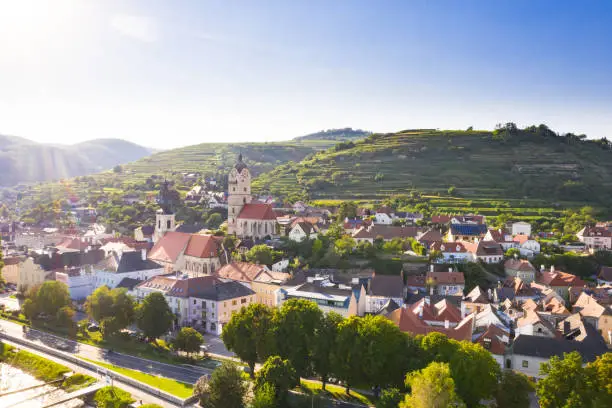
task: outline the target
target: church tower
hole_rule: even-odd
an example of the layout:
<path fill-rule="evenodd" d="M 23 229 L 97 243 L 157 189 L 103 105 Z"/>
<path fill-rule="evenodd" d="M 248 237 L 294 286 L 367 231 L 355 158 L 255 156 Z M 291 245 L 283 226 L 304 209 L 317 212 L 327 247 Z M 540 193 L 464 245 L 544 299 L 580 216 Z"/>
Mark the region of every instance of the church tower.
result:
<path fill-rule="evenodd" d="M 175 215 L 173 211 L 173 206 L 171 194 L 168 181 L 165 181 L 161 186 L 158 198 L 158 202 L 161 208 L 156 211 L 156 220 L 153 238 L 154 243 L 160 240 L 166 232 L 173 231 L 176 229 L 176 224 Z"/>
<path fill-rule="evenodd" d="M 238 155 L 238 161 L 230 173 L 228 179 L 228 234 L 236 234 L 237 230 L 237 218 L 241 211 L 244 205 L 250 203 L 252 199 L 251 194 L 251 175 L 246 165 L 243 161 L 242 153 Z"/>

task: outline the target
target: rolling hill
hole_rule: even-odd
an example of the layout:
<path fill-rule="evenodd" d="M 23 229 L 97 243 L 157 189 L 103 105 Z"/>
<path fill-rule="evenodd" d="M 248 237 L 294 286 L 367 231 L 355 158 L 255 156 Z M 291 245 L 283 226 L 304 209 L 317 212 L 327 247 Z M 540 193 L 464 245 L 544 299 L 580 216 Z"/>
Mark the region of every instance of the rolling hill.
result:
<path fill-rule="evenodd" d="M 609 142 L 583 140 L 573 135 L 561 137 L 542 125 L 523 130 L 465 131 L 411 130 L 388 134 L 374 134 L 355 142 L 344 142 L 329 150 L 320 152 L 297 163 L 288 163 L 258 177 L 253 186 L 255 191 L 277 194 L 296 194 L 309 199 L 383 199 L 393 194 L 406 193 L 413 189 L 446 195 L 449 188 L 454 185 L 453 194 L 463 197 L 478 199 L 511 198 L 522 199 L 531 198 L 545 201 L 609 206 L 612 199 L 612 152 Z"/>
<path fill-rule="evenodd" d="M 116 165 L 136 160 L 150 154 L 152 150 L 127 141 L 118 139 L 99 139 L 66 146 L 60 145 L 41 144 L 19 137 L 0 135 L 0 186 L 9 186 L 24 182 L 48 181 L 94 173 L 111 168 Z"/>
<path fill-rule="evenodd" d="M 293 140 L 299 141 L 310 140 L 330 140 L 337 141 L 356 140 L 364 138 L 371 134 L 373 132 L 366 131 L 359 129 L 355 130 L 351 128 L 345 128 L 341 129 L 332 129 L 324 130 L 314 133 L 294 138 Z"/>

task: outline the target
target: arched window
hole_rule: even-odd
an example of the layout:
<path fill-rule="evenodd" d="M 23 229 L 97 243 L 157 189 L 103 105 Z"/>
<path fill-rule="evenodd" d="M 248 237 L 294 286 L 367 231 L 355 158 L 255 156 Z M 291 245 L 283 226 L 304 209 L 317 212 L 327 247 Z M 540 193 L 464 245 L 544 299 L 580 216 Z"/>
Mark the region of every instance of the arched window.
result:
<path fill-rule="evenodd" d="M 171 229 L 171 220 L 168 220 L 167 223 L 167 229 Z"/>
<path fill-rule="evenodd" d="M 158 229 L 161 229 L 161 220 L 158 220 Z"/>

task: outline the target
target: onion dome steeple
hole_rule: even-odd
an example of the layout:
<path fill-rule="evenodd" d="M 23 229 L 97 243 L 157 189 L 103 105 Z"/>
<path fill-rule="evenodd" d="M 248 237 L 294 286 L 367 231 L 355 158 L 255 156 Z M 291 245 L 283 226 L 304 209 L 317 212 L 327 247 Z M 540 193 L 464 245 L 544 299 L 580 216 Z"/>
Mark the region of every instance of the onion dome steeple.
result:
<path fill-rule="evenodd" d="M 241 152 L 238 157 L 238 160 L 235 166 L 235 167 L 239 174 L 243 169 L 247 168 L 246 164 L 243 161 L 243 157 Z"/>

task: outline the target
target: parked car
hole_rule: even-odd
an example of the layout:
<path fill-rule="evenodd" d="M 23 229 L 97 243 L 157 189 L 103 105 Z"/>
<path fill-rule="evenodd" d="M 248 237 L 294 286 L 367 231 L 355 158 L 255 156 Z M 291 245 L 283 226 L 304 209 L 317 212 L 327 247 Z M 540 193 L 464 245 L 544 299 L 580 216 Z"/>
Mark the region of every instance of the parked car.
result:
<path fill-rule="evenodd" d="M 97 324 L 93 323 L 92 323 L 87 326 L 87 330 L 91 332 L 96 332 L 100 330 L 100 328 Z"/>

